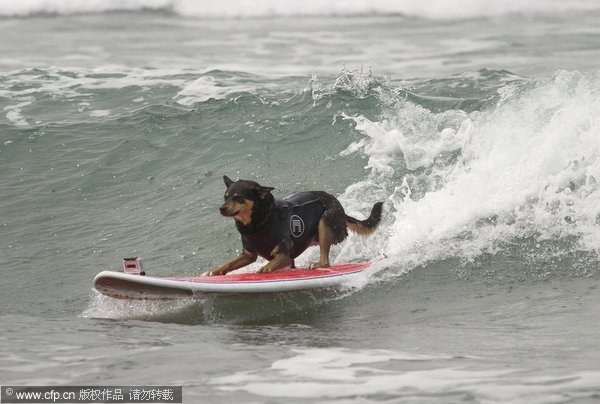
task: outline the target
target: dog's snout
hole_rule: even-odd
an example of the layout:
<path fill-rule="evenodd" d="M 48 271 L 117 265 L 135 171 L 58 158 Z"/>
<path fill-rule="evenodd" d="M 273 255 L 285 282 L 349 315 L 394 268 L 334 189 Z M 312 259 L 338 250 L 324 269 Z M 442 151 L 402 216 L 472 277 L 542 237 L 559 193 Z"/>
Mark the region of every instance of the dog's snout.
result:
<path fill-rule="evenodd" d="M 227 211 L 227 207 L 224 203 L 224 205 L 220 206 L 219 210 L 222 214 L 223 213 Z"/>

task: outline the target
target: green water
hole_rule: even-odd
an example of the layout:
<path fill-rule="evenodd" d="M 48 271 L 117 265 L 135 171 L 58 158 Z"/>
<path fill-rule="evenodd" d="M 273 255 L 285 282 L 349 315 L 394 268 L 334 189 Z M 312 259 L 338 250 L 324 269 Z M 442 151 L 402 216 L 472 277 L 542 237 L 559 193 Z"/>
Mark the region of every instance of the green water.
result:
<path fill-rule="evenodd" d="M 0 235 L 0 289 L 3 329 L 0 338 L 0 384 L 61 385 L 182 384 L 185 402 L 582 402 L 594 402 L 600 395 L 599 351 L 598 236 L 600 160 L 597 11 L 514 15 L 483 15 L 473 19 L 387 15 L 373 16 L 289 18 L 267 15 L 257 19 L 203 19 L 176 8 L 159 11 L 43 15 L 0 19 Z M 353 236 L 332 251 L 333 261 L 374 261 L 373 274 L 348 290 L 137 304 L 103 297 L 92 289 L 93 276 L 105 269 L 119 270 L 123 256 L 140 256 L 149 275 L 196 275 L 238 254 L 242 244 L 232 221 L 218 214 L 224 190 L 222 175 L 256 181 L 275 188 L 277 198 L 300 190 L 322 190 L 337 195 L 349 214 L 364 218 L 375 201 L 385 201 L 382 227 L 370 239 Z M 299 264 L 312 261 L 318 252 L 313 248 L 300 257 Z"/>

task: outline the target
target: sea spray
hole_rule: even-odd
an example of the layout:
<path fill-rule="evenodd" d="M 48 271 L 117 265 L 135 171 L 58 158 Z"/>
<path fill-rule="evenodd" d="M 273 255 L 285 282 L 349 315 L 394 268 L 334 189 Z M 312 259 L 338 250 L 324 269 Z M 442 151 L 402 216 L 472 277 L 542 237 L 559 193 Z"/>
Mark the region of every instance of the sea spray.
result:
<path fill-rule="evenodd" d="M 388 194 L 387 210 L 393 221 L 374 244 L 384 246 L 373 250 L 396 258 L 398 264 L 417 264 L 454 256 L 470 260 L 485 252 L 496 252 L 499 245 L 521 238 L 558 241 L 573 237 L 579 241 L 563 251 L 566 255 L 572 250 L 596 251 L 600 246 L 598 233 L 600 160 L 600 102 L 598 91 L 600 79 L 597 75 L 559 70 L 551 79 L 513 83 L 499 89 L 495 104 L 485 110 L 468 113 L 458 110 L 432 112 L 423 106 L 401 99 L 374 121 L 361 116 L 348 117 L 366 137 L 350 144 L 341 154 L 346 155 L 360 151 L 368 157 L 366 179 L 348 188 L 341 199 L 354 200 L 371 195 Z"/>

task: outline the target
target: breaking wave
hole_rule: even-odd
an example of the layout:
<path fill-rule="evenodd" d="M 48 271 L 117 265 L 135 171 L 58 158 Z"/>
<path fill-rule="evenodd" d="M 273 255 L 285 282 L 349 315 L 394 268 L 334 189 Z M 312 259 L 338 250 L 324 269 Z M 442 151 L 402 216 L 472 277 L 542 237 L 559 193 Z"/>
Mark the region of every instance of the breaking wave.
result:
<path fill-rule="evenodd" d="M 9 17 L 22 17 L 47 14 L 56 15 L 65 15 L 85 13 L 97 13 L 121 11 L 133 12 L 140 11 L 160 11 L 173 13 L 186 17 L 213 18 L 249 18 L 306 16 L 310 17 L 335 16 L 399 15 L 436 20 L 448 20 L 493 17 L 510 14 L 527 15 L 562 15 L 567 12 L 595 11 L 600 8 L 597 2 L 590 0 L 539 0 L 524 2 L 513 0 L 489 3 L 485 3 L 475 0 L 463 0 L 451 2 L 435 0 L 424 3 L 407 0 L 396 1 L 390 0 L 375 2 L 364 0 L 339 0 L 324 2 L 312 0 L 305 0 L 289 2 L 274 0 L 253 1 L 249 0 L 228 0 L 217 2 L 190 0 L 29 0 L 16 2 L 0 2 L 0 16 Z"/>
<path fill-rule="evenodd" d="M 363 137 L 353 142 L 342 152 L 342 157 L 359 152 L 367 158 L 368 176 L 348 188 L 342 197 L 350 206 L 364 210 L 363 200 L 387 198 L 388 220 L 384 230 L 372 240 L 351 242 L 343 251 L 344 256 L 366 248 L 412 267 L 429 261 L 455 257 L 472 260 L 484 254 L 495 254 L 505 250 L 517 240 L 541 252 L 547 244 L 553 245 L 552 254 L 571 254 L 578 251 L 596 253 L 600 248 L 600 142 L 600 75 L 559 70 L 552 78 L 534 80 L 505 75 L 510 82 L 498 88 L 493 95 L 480 104 L 480 110 L 443 109 L 435 113 L 426 96 L 421 103 L 410 102 L 406 89 L 396 89 L 397 99 L 390 103 L 376 119 L 358 115 L 341 117 L 352 122 Z"/>

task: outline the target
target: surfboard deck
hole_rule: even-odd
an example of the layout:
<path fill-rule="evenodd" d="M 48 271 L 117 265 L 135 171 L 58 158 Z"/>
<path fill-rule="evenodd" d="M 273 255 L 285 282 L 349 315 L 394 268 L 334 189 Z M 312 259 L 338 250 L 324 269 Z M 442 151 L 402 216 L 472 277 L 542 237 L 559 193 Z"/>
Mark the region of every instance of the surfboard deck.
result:
<path fill-rule="evenodd" d="M 292 269 L 285 269 L 266 274 L 251 273 L 229 274 L 224 276 L 174 277 L 165 277 L 145 276 L 134 274 L 111 271 L 100 272 L 94 279 L 94 286 L 100 293 L 114 298 L 142 300 L 164 300 L 182 298 L 188 298 L 204 294 L 244 294 L 285 292 L 341 286 L 369 268 L 370 262 L 348 263 L 332 264 L 330 268 L 308 269 L 304 268 Z"/>

